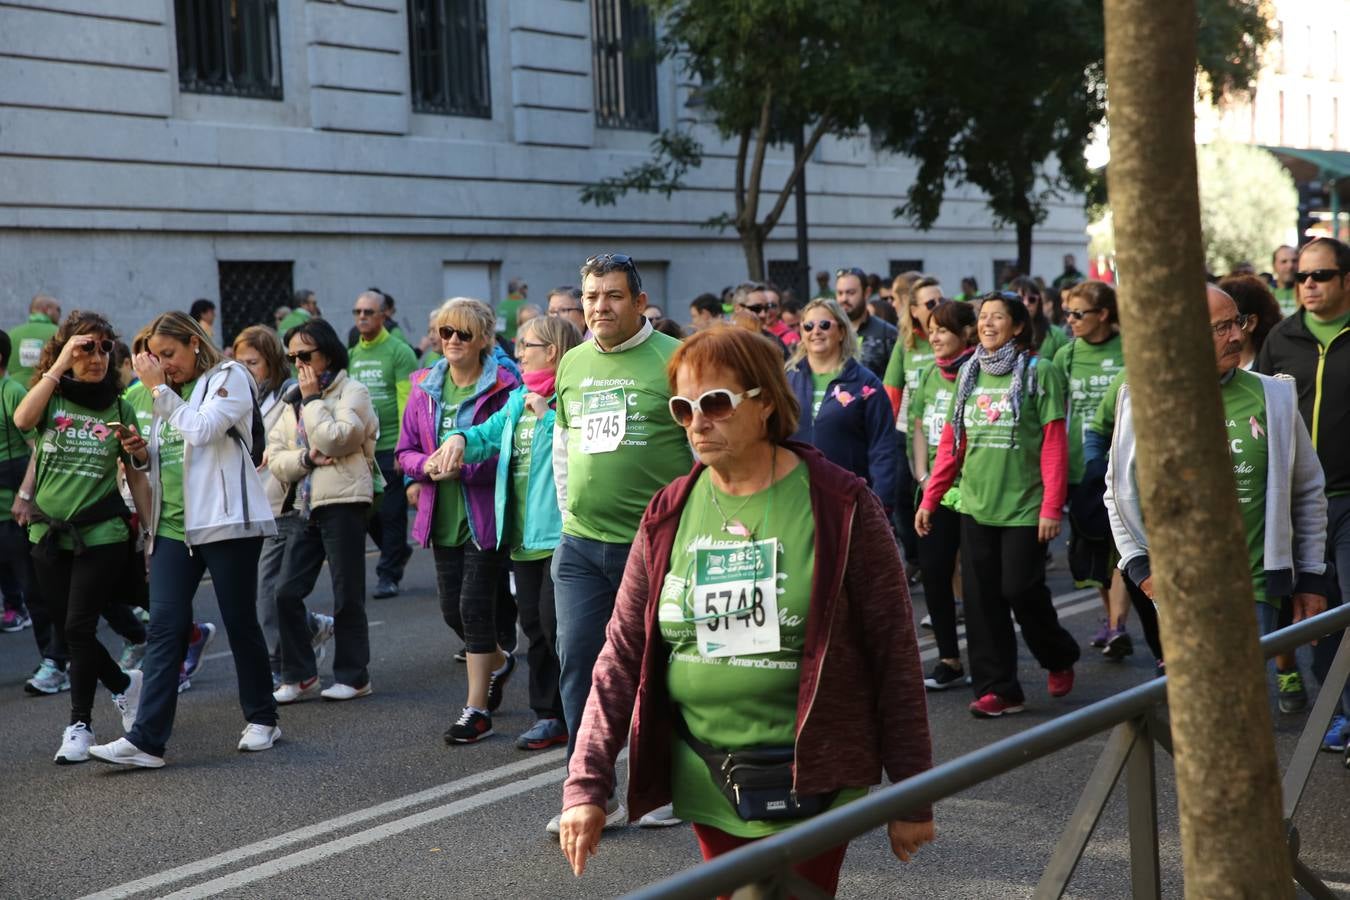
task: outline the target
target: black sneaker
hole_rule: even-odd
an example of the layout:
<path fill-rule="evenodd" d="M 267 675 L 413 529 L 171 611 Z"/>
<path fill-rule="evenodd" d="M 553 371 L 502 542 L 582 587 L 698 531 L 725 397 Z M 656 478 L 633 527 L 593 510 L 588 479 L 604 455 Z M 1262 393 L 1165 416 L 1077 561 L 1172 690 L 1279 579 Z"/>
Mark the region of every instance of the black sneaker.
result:
<path fill-rule="evenodd" d="M 1132 655 L 1134 650 L 1131 638 L 1124 628 L 1110 630 L 1101 654 L 1108 659 L 1115 660 L 1120 660 L 1127 656 Z"/>
<path fill-rule="evenodd" d="M 467 707 L 462 710 L 459 717 L 444 734 L 444 738 L 447 744 L 464 744 L 476 742 L 493 734 L 491 717 L 483 712 Z"/>
<path fill-rule="evenodd" d="M 465 648 L 461 648 L 454 656 L 453 658 L 456 663 L 462 664 L 466 664 L 467 660 L 467 652 Z"/>
<path fill-rule="evenodd" d="M 926 688 L 935 691 L 944 690 L 955 685 L 966 683 L 966 677 L 963 669 L 953 667 L 940 659 L 930 673 L 924 680 Z"/>
<path fill-rule="evenodd" d="M 385 599 L 397 596 L 399 592 L 399 584 L 388 578 L 380 578 L 373 594 L 373 599 Z"/>
<path fill-rule="evenodd" d="M 506 659 L 506 663 L 499 669 L 491 673 L 488 689 L 488 712 L 495 712 L 501 705 L 506 684 L 513 673 L 516 665 L 514 656 L 508 652 Z"/>

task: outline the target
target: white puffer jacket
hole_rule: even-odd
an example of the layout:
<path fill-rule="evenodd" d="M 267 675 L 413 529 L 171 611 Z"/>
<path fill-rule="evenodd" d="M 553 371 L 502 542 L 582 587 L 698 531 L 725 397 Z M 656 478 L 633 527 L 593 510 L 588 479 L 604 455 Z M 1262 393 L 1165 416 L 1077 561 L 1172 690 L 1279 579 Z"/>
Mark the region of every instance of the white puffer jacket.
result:
<path fill-rule="evenodd" d="M 171 390 L 159 391 L 153 402 L 154 424 L 150 430 L 149 471 L 152 494 L 150 530 L 152 543 L 158 528 L 162 499 L 158 451 L 159 421 L 166 421 L 182 435 L 184 443 L 183 478 L 186 545 L 191 546 L 227 540 L 276 534 L 276 528 L 270 505 L 247 449 L 251 443 L 255 384 L 243 365 L 226 359 L 199 377 L 189 398 L 184 400 Z M 240 437 L 236 438 L 228 433 L 232 427 Z"/>
<path fill-rule="evenodd" d="M 303 404 L 301 410 L 309 447 L 334 460 L 333 464 L 309 468 L 302 462 L 305 452 L 299 445 L 296 413 L 292 404 L 286 404 L 268 436 L 268 465 L 273 477 L 287 485 L 299 483 L 305 476 L 312 474 L 310 508 L 343 503 L 371 503 L 373 496 L 373 474 L 375 446 L 379 425 L 367 388 L 344 372 L 339 372 L 320 398 Z"/>

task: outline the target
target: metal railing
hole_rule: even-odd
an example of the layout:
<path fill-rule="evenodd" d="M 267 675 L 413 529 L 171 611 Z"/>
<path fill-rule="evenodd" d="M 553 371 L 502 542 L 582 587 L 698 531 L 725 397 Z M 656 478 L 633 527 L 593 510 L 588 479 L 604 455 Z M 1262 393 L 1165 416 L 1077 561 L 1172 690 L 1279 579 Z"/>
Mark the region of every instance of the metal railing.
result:
<path fill-rule="evenodd" d="M 1133 900 L 1161 897 L 1154 744 L 1172 754 L 1170 728 L 1161 713 L 1167 702 L 1165 678 L 1159 678 L 963 756 L 774 835 L 628 894 L 629 900 L 701 900 L 721 894 L 734 894 L 735 900 L 774 900 L 791 896 L 811 900 L 828 896 L 793 873 L 792 864 L 815 856 L 905 815 L 914 809 L 946 798 L 1113 728 L 1107 744 L 1048 863 L 1034 895 L 1037 900 L 1062 897 L 1121 774 L 1125 773 Z M 1335 896 L 1299 858 L 1299 836 L 1292 820 L 1317 757 L 1320 744 L 1350 670 L 1350 639 L 1341 642 L 1283 778 L 1284 815 L 1295 879 L 1315 900 L 1335 900 Z M 1260 645 L 1266 659 L 1350 626 L 1349 603 L 1263 637 Z"/>

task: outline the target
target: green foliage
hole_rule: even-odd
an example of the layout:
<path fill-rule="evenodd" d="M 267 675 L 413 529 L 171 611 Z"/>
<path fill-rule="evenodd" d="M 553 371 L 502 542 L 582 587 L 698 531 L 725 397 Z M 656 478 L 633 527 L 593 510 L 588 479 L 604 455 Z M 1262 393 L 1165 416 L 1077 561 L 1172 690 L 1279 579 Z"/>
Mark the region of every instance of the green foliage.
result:
<path fill-rule="evenodd" d="M 1209 271 L 1225 275 L 1241 261 L 1254 262 L 1259 269 L 1267 266 L 1273 249 L 1287 241 L 1297 221 L 1298 192 L 1291 175 L 1271 153 L 1258 147 L 1224 141 L 1196 147 L 1201 210 L 1202 237 Z"/>
<path fill-rule="evenodd" d="M 581 201 L 598 206 L 614 206 L 618 198 L 631 189 L 640 193 L 659 192 L 669 198 L 672 193 L 684 187 L 683 178 L 691 168 L 701 165 L 703 152 L 701 144 L 686 133 L 667 130 L 660 133 L 651 143 L 652 159 L 626 170 L 621 176 L 607 178 L 597 183 L 584 186 L 581 191 Z"/>

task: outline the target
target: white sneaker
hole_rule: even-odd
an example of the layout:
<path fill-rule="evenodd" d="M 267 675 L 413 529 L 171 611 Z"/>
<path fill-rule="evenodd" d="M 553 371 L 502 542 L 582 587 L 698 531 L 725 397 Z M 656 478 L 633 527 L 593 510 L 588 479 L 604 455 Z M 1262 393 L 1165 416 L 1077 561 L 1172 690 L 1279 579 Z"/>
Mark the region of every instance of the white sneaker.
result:
<path fill-rule="evenodd" d="M 315 653 L 316 665 L 322 662 L 326 656 L 327 650 L 327 645 L 332 639 L 334 635 L 335 622 L 334 617 L 316 613 L 313 618 L 319 629 L 312 635 L 312 647 Z"/>
<path fill-rule="evenodd" d="M 323 699 L 333 701 L 344 701 L 369 696 L 374 690 L 368 681 L 367 684 L 359 688 L 339 683 L 334 684 L 328 688 L 321 691 L 320 695 Z"/>
<path fill-rule="evenodd" d="M 96 743 L 96 737 L 84 722 L 79 722 L 66 727 L 63 732 L 62 744 L 53 761 L 60 765 L 74 764 L 90 760 L 89 748 Z"/>
<path fill-rule="evenodd" d="M 922 628 L 931 630 L 933 627 L 931 614 L 926 614 L 919 620 L 919 627 Z"/>
<path fill-rule="evenodd" d="M 281 729 L 277 726 L 269 726 L 250 722 L 242 732 L 238 747 L 239 751 L 259 751 L 270 749 L 281 736 Z"/>
<path fill-rule="evenodd" d="M 164 759 L 142 751 L 125 738 L 120 738 L 108 744 L 89 746 L 89 755 L 104 762 L 127 766 L 150 768 L 159 768 L 165 765 Z"/>
<path fill-rule="evenodd" d="M 136 721 L 143 682 L 143 673 L 137 670 L 127 672 L 130 683 L 125 692 L 112 695 L 112 701 L 117 708 L 121 716 L 124 732 L 130 733 Z"/>
<path fill-rule="evenodd" d="M 275 701 L 279 704 L 287 704 L 312 699 L 320 694 L 319 678 L 316 676 L 303 682 L 297 683 L 283 683 L 273 694 Z"/>
<path fill-rule="evenodd" d="M 673 815 L 673 808 L 672 804 L 667 804 L 642 816 L 639 820 L 638 824 L 640 828 L 662 828 L 675 826 L 683 824 L 683 820 Z"/>
<path fill-rule="evenodd" d="M 610 798 L 607 802 L 605 823 L 602 829 L 607 830 L 625 825 L 627 821 L 627 810 L 625 805 L 616 798 Z M 560 835 L 560 828 L 561 812 L 550 819 L 546 826 L 546 831 L 555 836 Z"/>

